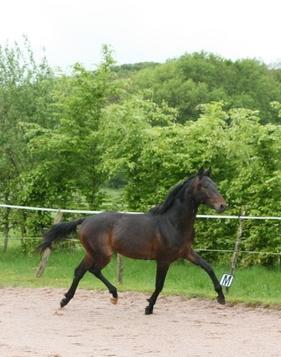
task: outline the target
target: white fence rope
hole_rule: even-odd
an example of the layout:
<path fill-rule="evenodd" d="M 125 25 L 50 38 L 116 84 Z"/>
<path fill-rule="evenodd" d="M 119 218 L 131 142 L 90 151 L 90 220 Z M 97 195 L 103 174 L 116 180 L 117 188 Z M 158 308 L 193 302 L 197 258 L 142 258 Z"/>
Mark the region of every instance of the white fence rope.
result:
<path fill-rule="evenodd" d="M 71 213 L 92 214 L 98 214 L 102 212 L 103 211 L 83 210 L 70 209 L 50 208 L 34 207 L 24 206 L 14 205 L 0 204 L 0 207 L 5 208 L 19 209 L 26 210 L 40 211 L 53 212 L 57 212 L 59 211 L 65 213 Z M 257 220 L 281 220 L 281 217 L 275 216 L 254 216 L 234 215 L 197 215 L 197 218 L 223 219 Z M 119 213 L 134 214 L 140 214 L 144 212 L 121 212 Z"/>
<path fill-rule="evenodd" d="M 69 209 L 51 208 L 35 207 L 15 205 L 0 204 L 0 208 L 6 208 L 28 210 L 36 211 L 55 212 L 71 213 L 92 214 L 98 214 L 103 211 L 83 210 Z M 197 218 L 212 219 L 227 219 L 250 220 L 281 220 L 281 217 L 275 216 L 255 216 L 233 215 L 197 215 Z M 281 252 L 262 252 L 256 251 L 240 250 L 240 253 L 253 254 L 277 255 L 281 256 Z M 196 251 L 213 252 L 229 253 L 233 253 L 233 250 L 226 250 L 197 248 Z M 121 212 L 119 213 L 136 214 L 140 214 L 144 212 Z M 75 239 L 71 239 L 74 241 L 79 241 Z"/>

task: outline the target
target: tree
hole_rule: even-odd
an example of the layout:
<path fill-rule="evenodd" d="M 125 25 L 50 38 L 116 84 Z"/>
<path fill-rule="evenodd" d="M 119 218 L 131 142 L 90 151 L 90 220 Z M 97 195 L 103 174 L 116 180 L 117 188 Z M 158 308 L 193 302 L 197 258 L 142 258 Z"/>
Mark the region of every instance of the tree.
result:
<path fill-rule="evenodd" d="M 281 193 L 280 184 L 281 174 L 280 167 L 281 133 L 280 126 L 271 124 L 263 125 L 257 112 L 246 109 L 225 110 L 222 103 L 214 103 L 202 106 L 200 118 L 193 122 L 188 122 L 183 125 L 167 120 L 165 125 L 152 125 L 143 109 L 143 105 L 137 107 L 135 101 L 121 105 L 112 107 L 108 114 L 112 125 L 109 131 L 104 127 L 107 146 L 104 161 L 108 170 L 114 173 L 122 167 L 126 169 L 128 183 L 125 189 L 125 199 L 129 209 L 144 211 L 163 200 L 171 186 L 195 172 L 202 166 L 211 166 L 215 179 L 219 184 L 221 191 L 230 205 L 229 214 L 240 214 L 243 206 L 250 215 L 281 215 L 278 199 Z M 198 221 L 198 241 L 201 246 L 214 249 L 232 249 L 237 225 L 234 221 L 224 226 L 222 222 Z M 246 239 L 244 244 L 246 249 L 257 249 L 264 251 L 280 249 L 281 241 L 274 237 L 275 225 L 257 225 L 255 221 L 246 224 L 247 229 L 244 234 Z M 257 257 L 252 255 L 248 263 L 257 262 L 270 263 L 274 257 L 270 256 Z M 265 235 L 272 238 L 264 240 Z M 152 106 L 148 112 L 153 113 Z M 203 207 L 202 213 L 207 212 Z"/>
<path fill-rule="evenodd" d="M 54 100 L 52 115 L 50 119 L 54 124 L 52 128 L 41 125 L 30 126 L 26 127 L 26 136 L 30 137 L 29 147 L 37 163 L 34 168 L 27 176 L 29 184 L 29 195 L 47 205 L 92 207 L 97 208 L 100 202 L 99 189 L 103 181 L 99 168 L 100 157 L 98 149 L 99 137 L 99 128 L 103 109 L 116 93 L 116 86 L 112 77 L 111 67 L 113 62 L 109 49 L 105 47 L 103 54 L 103 63 L 94 71 L 89 71 L 79 64 L 74 65 L 72 75 L 64 76 L 57 80 L 56 85 L 52 93 Z"/>
<path fill-rule="evenodd" d="M 130 75 L 131 76 L 135 90 L 150 88 L 153 94 L 153 100 L 158 104 L 165 100 L 169 106 L 175 108 L 179 111 L 178 122 L 183 123 L 189 120 L 195 120 L 198 116 L 197 105 L 204 104 L 214 101 L 224 101 L 227 108 L 244 108 L 260 111 L 263 123 L 276 122 L 277 118 L 270 105 L 271 101 L 280 100 L 281 92 L 280 69 L 270 69 L 264 64 L 256 60 L 248 59 L 233 61 L 203 52 L 183 55 L 179 58 L 167 61 L 166 63 L 144 68 Z"/>
<path fill-rule="evenodd" d="M 24 44 L 23 48 L 16 44 L 12 47 L 8 46 L 0 47 L 0 200 L 6 203 L 24 203 L 24 188 L 22 179 L 22 175 L 32 167 L 32 159 L 28 156 L 27 142 L 23 134 L 22 125 L 27 122 L 40 123 L 45 121 L 48 114 L 48 109 L 50 101 L 49 90 L 52 85 L 53 74 L 44 58 L 38 65 L 34 60 L 32 51 L 27 39 Z M 7 238 L 9 233 L 11 210 L 3 211 L 2 209 L 1 213 Z M 7 240 L 6 238 L 5 250 L 7 246 Z"/>

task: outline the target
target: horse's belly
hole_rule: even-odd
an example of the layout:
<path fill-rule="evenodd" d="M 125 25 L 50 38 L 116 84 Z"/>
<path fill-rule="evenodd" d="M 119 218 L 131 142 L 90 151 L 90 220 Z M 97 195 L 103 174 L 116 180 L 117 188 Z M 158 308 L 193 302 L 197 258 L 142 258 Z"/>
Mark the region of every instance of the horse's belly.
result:
<path fill-rule="evenodd" d="M 158 221 L 153 216 L 137 215 L 123 215 L 114 226 L 112 230 L 111 242 L 113 250 L 125 256 L 136 259 L 147 259 L 166 260 L 173 261 L 177 259 L 179 250 L 184 242 L 178 242 L 174 234 L 174 232 L 169 225 L 160 226 Z"/>
<path fill-rule="evenodd" d="M 114 251 L 119 253 L 130 258 L 137 259 L 156 259 L 156 252 L 154 247 L 153 240 L 141 237 L 135 236 L 113 236 L 112 246 Z"/>

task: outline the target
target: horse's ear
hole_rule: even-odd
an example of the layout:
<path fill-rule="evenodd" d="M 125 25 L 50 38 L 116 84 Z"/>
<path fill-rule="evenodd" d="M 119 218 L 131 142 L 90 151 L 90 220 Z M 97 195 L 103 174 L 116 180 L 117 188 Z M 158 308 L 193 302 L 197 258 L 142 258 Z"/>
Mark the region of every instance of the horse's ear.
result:
<path fill-rule="evenodd" d="M 211 167 L 209 167 L 209 168 L 205 170 L 205 175 L 210 177 L 211 175 L 211 170 L 212 172 Z"/>
<path fill-rule="evenodd" d="M 200 180 L 201 178 L 202 180 L 203 175 L 204 177 L 205 171 L 203 167 L 201 167 L 198 172 L 197 174 Z"/>

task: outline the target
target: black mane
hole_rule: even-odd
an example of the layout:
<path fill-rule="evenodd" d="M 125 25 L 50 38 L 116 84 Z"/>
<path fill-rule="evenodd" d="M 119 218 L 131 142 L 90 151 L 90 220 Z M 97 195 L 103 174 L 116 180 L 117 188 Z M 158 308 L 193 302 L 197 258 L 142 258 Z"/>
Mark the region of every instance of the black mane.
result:
<path fill-rule="evenodd" d="M 186 187 L 195 176 L 191 176 L 193 177 L 188 178 L 181 183 L 177 184 L 169 193 L 166 198 L 161 204 L 157 205 L 149 210 L 149 214 L 156 215 L 163 214 L 173 205 L 174 201 L 178 198 L 182 198 L 183 195 Z"/>

